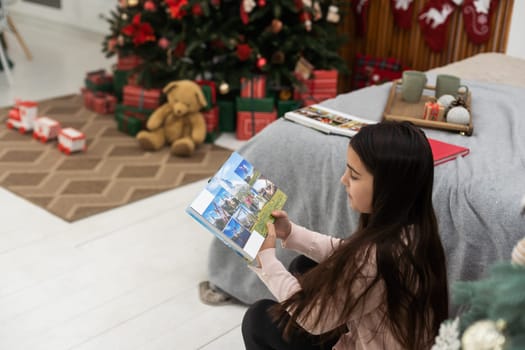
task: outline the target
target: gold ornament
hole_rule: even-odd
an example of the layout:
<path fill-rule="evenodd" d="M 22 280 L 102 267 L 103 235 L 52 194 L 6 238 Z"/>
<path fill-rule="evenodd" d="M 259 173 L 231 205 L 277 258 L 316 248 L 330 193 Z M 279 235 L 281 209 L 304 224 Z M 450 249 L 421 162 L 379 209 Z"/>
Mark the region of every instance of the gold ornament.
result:
<path fill-rule="evenodd" d="M 228 93 L 230 88 L 228 84 L 226 82 L 222 82 L 219 86 L 219 92 L 224 95 Z"/>
<path fill-rule="evenodd" d="M 130 5 L 131 7 L 136 6 L 139 4 L 139 0 L 128 0 L 127 2 L 129 7 Z"/>
<path fill-rule="evenodd" d="M 283 101 L 287 101 L 291 99 L 292 95 L 292 93 L 291 89 L 286 88 L 281 90 L 280 89 L 279 96 L 279 100 Z"/>
<path fill-rule="evenodd" d="M 505 321 L 500 319 L 496 322 L 489 320 L 481 320 L 474 323 L 467 328 L 464 333 L 461 340 L 462 350 L 502 350 L 505 344 L 505 336 L 501 333 L 505 327 Z"/>

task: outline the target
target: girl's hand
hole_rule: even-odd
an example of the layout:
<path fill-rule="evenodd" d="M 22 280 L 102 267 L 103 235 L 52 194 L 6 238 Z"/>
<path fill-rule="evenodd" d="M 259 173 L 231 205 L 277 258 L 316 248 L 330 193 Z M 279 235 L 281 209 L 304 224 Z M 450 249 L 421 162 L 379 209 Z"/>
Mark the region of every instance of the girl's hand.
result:
<path fill-rule="evenodd" d="M 260 251 L 271 248 L 275 248 L 276 244 L 276 238 L 275 225 L 268 221 L 267 225 L 268 233 L 262 245 L 261 246 Z"/>
<path fill-rule="evenodd" d="M 286 212 L 282 210 L 276 210 L 271 213 L 275 220 L 273 225 L 275 234 L 276 237 L 282 240 L 286 240 L 291 232 L 291 223 Z"/>

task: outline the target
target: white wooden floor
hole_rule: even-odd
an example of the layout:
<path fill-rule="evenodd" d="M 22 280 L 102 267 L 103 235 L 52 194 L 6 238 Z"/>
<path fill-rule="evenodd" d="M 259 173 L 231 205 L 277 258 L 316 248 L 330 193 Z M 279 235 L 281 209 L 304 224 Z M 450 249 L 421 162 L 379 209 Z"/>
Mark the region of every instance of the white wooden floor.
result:
<path fill-rule="evenodd" d="M 112 349 L 206 349 L 244 349 L 239 326 L 246 307 L 236 305 L 213 307 L 202 304 L 198 297 L 198 283 L 207 278 L 207 253 L 212 236 L 184 213 L 185 207 L 204 185 L 204 180 L 132 204 L 69 224 L 0 187 L 0 349 L 11 350 Z M 16 65 L 13 72 L 14 84 L 9 87 L 5 74 L 0 72 L 0 107 L 13 104 L 15 98 L 38 100 L 79 91 L 86 71 L 110 67 L 114 59 L 106 60 L 101 52 L 102 36 L 58 25 L 15 16 L 16 23 L 34 56 L 33 61 L 28 61 L 13 35 L 7 34 L 9 55 Z M 240 144 L 232 135 L 224 135 L 218 143 L 235 150 Z"/>

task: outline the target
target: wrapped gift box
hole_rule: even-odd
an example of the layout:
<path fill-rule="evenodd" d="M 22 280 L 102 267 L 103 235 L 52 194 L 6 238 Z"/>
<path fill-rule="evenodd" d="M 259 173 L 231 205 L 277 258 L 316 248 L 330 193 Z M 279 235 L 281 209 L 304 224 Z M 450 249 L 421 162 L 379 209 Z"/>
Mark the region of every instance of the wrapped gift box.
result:
<path fill-rule="evenodd" d="M 87 88 L 83 87 L 85 88 L 81 88 L 81 93 L 82 95 L 85 108 L 92 110 L 93 106 L 94 95 L 95 93 Z"/>
<path fill-rule="evenodd" d="M 205 119 L 207 132 L 205 142 L 208 143 L 213 143 L 217 139 L 220 134 L 219 125 L 219 108 L 220 107 L 216 106 L 211 109 L 206 111 L 201 112 Z"/>
<path fill-rule="evenodd" d="M 130 135 L 134 137 L 139 131 L 143 129 L 143 123 L 141 120 L 131 117 L 125 115 L 120 112 L 115 114 L 115 118 L 117 122 L 118 131 L 119 130 Z"/>
<path fill-rule="evenodd" d="M 286 112 L 291 111 L 297 109 L 301 107 L 301 101 L 295 100 L 289 100 L 287 101 L 277 101 L 277 107 L 278 117 L 283 117 Z"/>
<path fill-rule="evenodd" d="M 137 85 L 137 79 L 138 73 L 130 70 L 125 70 L 113 69 L 113 90 L 119 101 L 122 101 L 123 90 L 124 86 L 129 85 Z"/>
<path fill-rule="evenodd" d="M 258 98 L 264 98 L 266 95 L 266 77 L 262 75 L 258 75 L 250 78 L 241 78 L 241 87 L 240 96 L 244 98 L 251 98 L 249 97 Z"/>
<path fill-rule="evenodd" d="M 91 109 L 96 112 L 101 114 L 105 114 L 114 113 L 117 102 L 117 98 L 114 95 L 106 93 L 100 92 L 95 92 L 91 104 Z"/>
<path fill-rule="evenodd" d="M 96 71 L 87 72 L 85 79 L 85 86 L 92 91 L 111 92 L 113 91 L 113 76 L 105 71 L 106 70 L 101 69 Z"/>
<path fill-rule="evenodd" d="M 269 112 L 273 112 L 275 108 L 274 103 L 274 98 L 248 98 L 236 97 L 236 109 L 239 113 L 239 111 L 246 111 Z"/>
<path fill-rule="evenodd" d="M 146 127 L 146 123 L 149 118 L 153 112 L 155 110 L 149 109 L 142 109 L 137 107 L 122 105 L 123 104 L 118 104 L 115 109 L 116 114 L 121 114 L 125 116 L 134 118 L 140 120 L 142 124 L 142 127 L 145 128 Z"/>
<path fill-rule="evenodd" d="M 337 94 L 337 86 L 338 74 L 337 70 L 313 70 L 312 78 L 304 80 L 300 75 L 296 75 L 301 85 L 296 88 L 294 92 L 294 99 L 298 100 L 309 101 L 303 103 L 306 105 L 311 104 L 310 101 L 316 101 L 313 103 L 317 103 L 323 100 L 335 97 Z"/>
<path fill-rule="evenodd" d="M 161 102 L 162 92 L 160 89 L 144 89 L 143 87 L 127 84 L 123 89 L 123 105 L 138 107 L 142 109 L 155 109 L 159 106 Z"/>
<path fill-rule="evenodd" d="M 445 121 L 445 107 L 438 103 L 429 101 L 425 103 L 424 110 L 423 119 L 435 121 Z"/>
<path fill-rule="evenodd" d="M 209 109 L 213 107 L 216 103 L 217 102 L 216 95 L 216 86 L 215 82 L 208 80 L 196 80 L 195 82 L 199 85 L 200 85 L 204 95 L 208 103 L 208 104 L 204 109 L 208 110 Z"/>
<path fill-rule="evenodd" d="M 235 102 L 228 100 L 219 100 L 217 101 L 217 105 L 219 109 L 219 130 L 226 132 L 231 132 L 235 131 L 236 125 L 236 115 Z"/>
<path fill-rule="evenodd" d="M 132 54 L 126 55 L 119 54 L 117 60 L 117 69 L 122 70 L 131 70 L 143 63 L 143 61 L 141 57 L 137 55 Z"/>
<path fill-rule="evenodd" d="M 277 119 L 277 113 L 275 109 L 270 112 L 241 111 L 237 111 L 237 119 L 236 138 L 240 140 L 247 140 L 263 129 L 268 125 Z"/>

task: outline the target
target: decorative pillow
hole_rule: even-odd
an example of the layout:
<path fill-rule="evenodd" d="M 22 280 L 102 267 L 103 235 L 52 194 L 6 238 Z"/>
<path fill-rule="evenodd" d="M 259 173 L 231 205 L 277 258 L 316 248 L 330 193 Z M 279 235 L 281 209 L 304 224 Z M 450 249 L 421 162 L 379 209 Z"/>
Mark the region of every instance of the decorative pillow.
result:
<path fill-rule="evenodd" d="M 354 90 L 371 85 L 376 85 L 396 79 L 401 78 L 403 71 L 409 69 L 396 59 L 392 57 L 388 58 L 376 58 L 358 53 L 356 56 L 355 65 L 353 75 L 352 89 Z"/>

